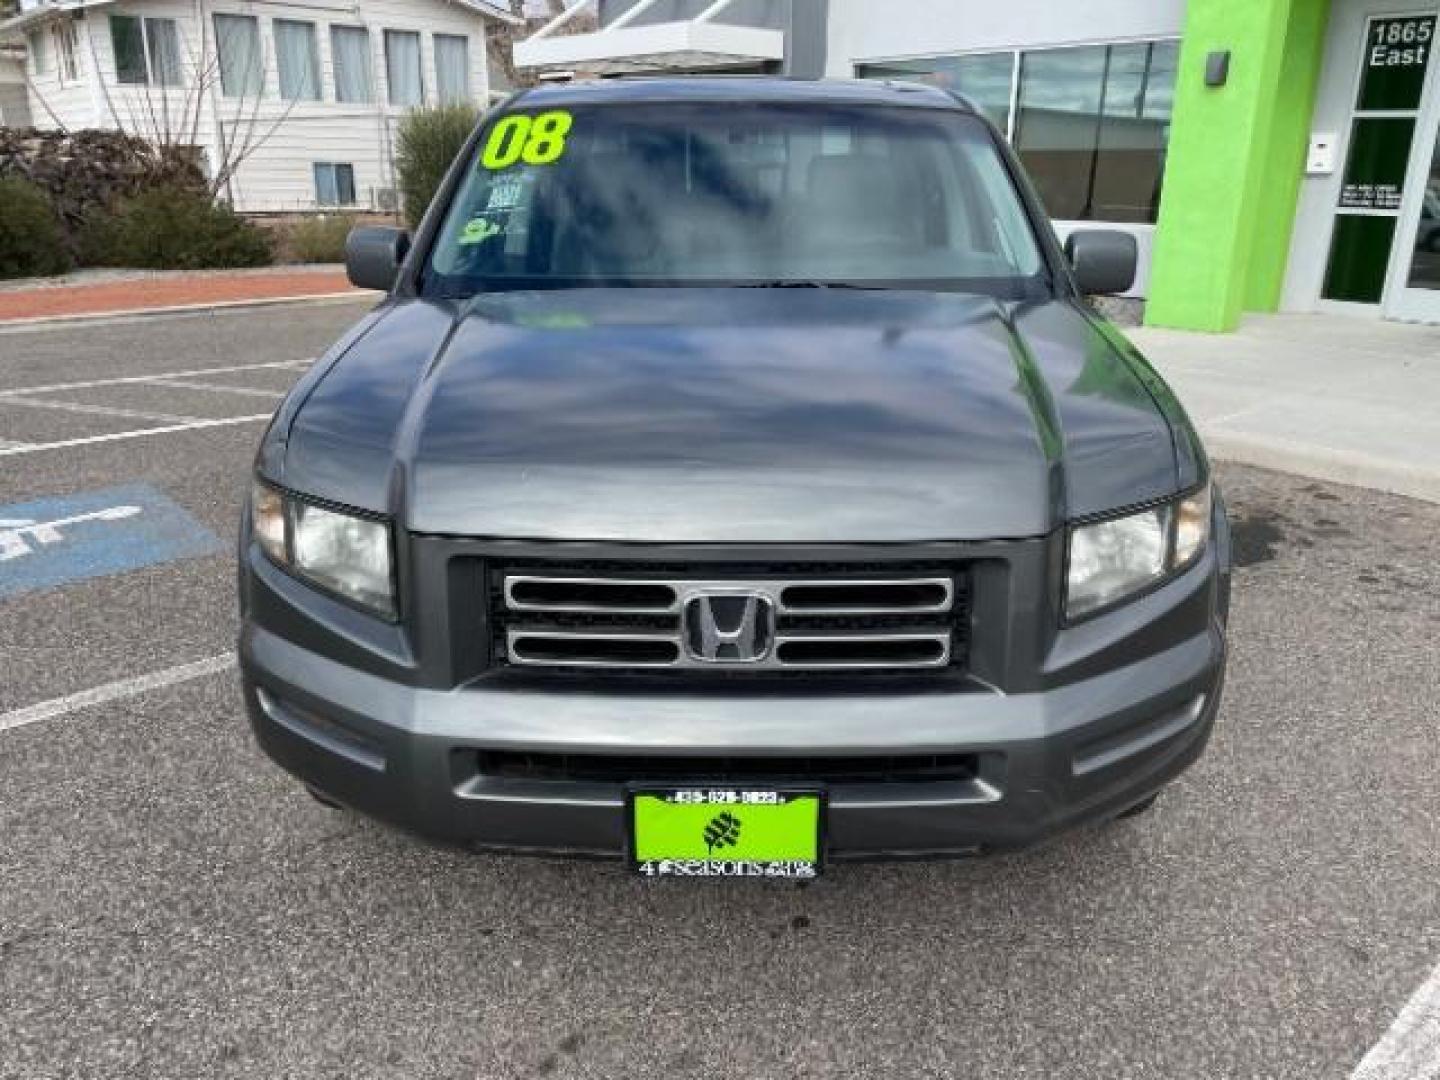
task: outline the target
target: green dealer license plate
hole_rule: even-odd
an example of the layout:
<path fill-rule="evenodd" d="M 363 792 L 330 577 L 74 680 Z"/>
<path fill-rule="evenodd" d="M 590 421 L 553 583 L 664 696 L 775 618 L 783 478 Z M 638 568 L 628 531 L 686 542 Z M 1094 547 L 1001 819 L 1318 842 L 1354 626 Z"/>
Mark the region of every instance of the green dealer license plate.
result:
<path fill-rule="evenodd" d="M 824 808 L 822 793 L 816 791 L 688 788 L 631 791 L 628 811 L 631 855 L 638 872 L 651 876 L 813 878 L 820 870 Z"/>

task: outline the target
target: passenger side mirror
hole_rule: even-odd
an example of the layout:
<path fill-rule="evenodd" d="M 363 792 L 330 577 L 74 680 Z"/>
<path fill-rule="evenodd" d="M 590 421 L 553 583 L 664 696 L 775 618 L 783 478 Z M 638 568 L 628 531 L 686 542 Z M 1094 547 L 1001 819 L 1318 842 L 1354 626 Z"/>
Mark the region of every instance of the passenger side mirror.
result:
<path fill-rule="evenodd" d="M 1065 243 L 1065 252 L 1072 267 L 1074 279 L 1081 293 L 1086 296 L 1119 294 L 1128 291 L 1134 283 L 1137 271 L 1138 255 L 1136 240 L 1130 233 L 1118 230 L 1085 229 L 1071 233 Z"/>
<path fill-rule="evenodd" d="M 351 230 L 346 242 L 346 268 L 349 281 L 356 287 L 390 292 L 410 247 L 411 237 L 407 230 L 388 227 L 362 227 Z"/>

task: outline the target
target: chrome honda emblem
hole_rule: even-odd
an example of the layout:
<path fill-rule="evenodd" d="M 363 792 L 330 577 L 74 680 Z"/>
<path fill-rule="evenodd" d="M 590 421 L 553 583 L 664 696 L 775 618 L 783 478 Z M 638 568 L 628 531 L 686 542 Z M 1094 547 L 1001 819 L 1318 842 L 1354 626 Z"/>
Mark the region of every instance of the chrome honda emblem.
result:
<path fill-rule="evenodd" d="M 762 662 L 769 654 L 775 638 L 775 607 L 770 597 L 757 593 L 717 593 L 696 594 L 685 604 L 685 637 L 687 652 L 692 659 L 714 664 L 744 664 Z"/>

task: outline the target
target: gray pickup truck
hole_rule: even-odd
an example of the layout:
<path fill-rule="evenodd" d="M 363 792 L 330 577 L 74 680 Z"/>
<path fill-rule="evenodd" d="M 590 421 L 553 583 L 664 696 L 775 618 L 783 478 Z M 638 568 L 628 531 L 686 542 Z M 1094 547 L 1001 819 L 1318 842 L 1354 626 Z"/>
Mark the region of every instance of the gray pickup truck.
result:
<path fill-rule="evenodd" d="M 261 747 L 319 797 L 437 839 L 475 847 L 621 857 L 646 875 L 810 877 L 827 861 L 1004 849 L 1143 809 L 1203 751 L 1217 714 L 1224 672 L 1231 547 L 1223 506 L 1196 432 L 1160 376 L 1084 299 L 1130 288 L 1135 245 L 1123 232 L 1078 231 L 1062 249 L 1005 140 L 963 100 L 934 88 L 888 83 L 708 78 L 604 81 L 520 92 L 482 120 L 417 232 L 360 229 L 350 239 L 351 278 L 389 293 L 294 388 L 262 439 L 239 552 L 244 699 Z"/>

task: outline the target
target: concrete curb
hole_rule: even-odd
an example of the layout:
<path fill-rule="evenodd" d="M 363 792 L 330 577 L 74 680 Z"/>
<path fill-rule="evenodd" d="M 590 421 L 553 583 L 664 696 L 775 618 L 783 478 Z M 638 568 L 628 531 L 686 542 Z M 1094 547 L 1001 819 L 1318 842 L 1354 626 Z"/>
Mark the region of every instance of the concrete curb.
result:
<path fill-rule="evenodd" d="M 1211 456 L 1218 460 L 1259 467 L 1306 477 L 1377 490 L 1440 504 L 1440 466 L 1421 466 L 1368 455 L 1279 439 L 1268 439 L 1207 428 L 1201 423 L 1200 434 Z"/>
<path fill-rule="evenodd" d="M 382 294 L 359 289 L 347 292 L 312 294 L 227 301 L 209 301 L 194 304 L 45 316 L 13 319 L 0 319 L 0 332 L 12 329 L 43 328 L 47 326 L 74 323 L 94 323 L 109 320 L 128 320 L 147 317 L 303 303 L 334 303 L 362 301 L 368 299 L 377 303 Z"/>

